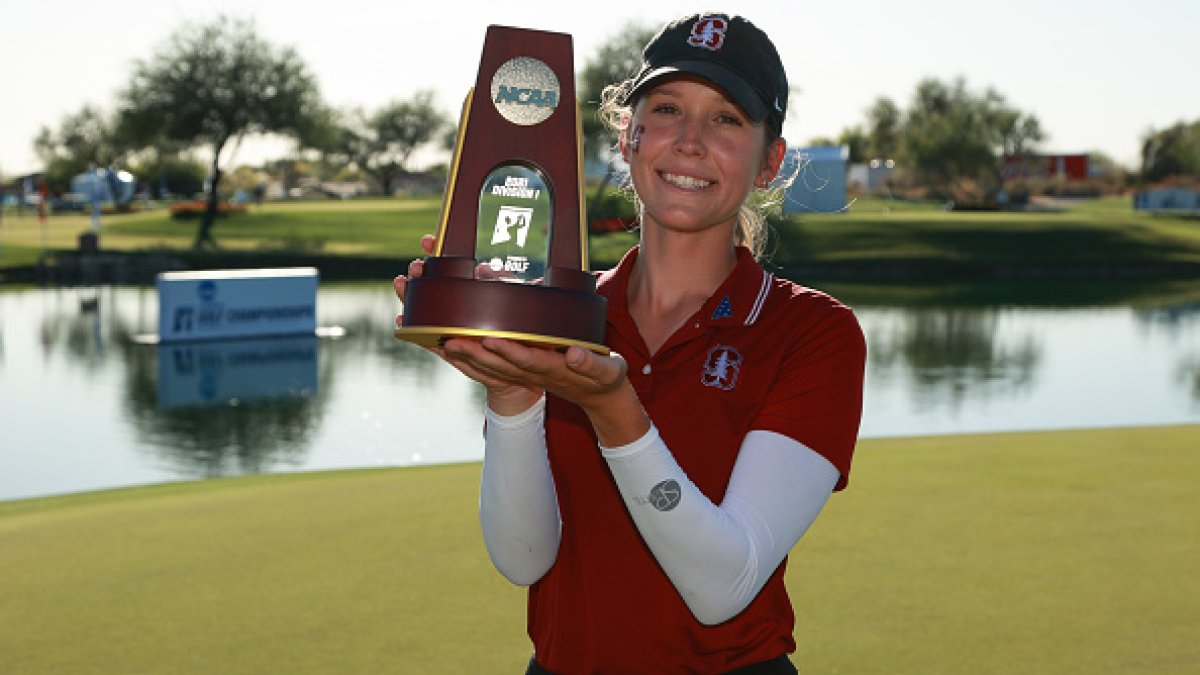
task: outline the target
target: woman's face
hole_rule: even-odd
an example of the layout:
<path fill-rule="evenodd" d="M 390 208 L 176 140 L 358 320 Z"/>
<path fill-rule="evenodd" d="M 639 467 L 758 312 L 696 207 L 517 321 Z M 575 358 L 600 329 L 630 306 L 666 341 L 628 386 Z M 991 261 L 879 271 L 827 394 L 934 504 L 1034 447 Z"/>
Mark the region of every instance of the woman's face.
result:
<path fill-rule="evenodd" d="M 645 210 L 644 219 L 667 229 L 687 231 L 703 230 L 716 226 L 733 226 L 740 206 L 756 183 L 764 184 L 776 173 L 783 158 L 785 143 L 779 139 L 766 148 L 764 124 L 755 124 L 717 88 L 700 79 L 680 78 L 661 83 L 639 99 L 630 122 L 621 135 L 620 148 L 630 167 L 632 181 Z"/>

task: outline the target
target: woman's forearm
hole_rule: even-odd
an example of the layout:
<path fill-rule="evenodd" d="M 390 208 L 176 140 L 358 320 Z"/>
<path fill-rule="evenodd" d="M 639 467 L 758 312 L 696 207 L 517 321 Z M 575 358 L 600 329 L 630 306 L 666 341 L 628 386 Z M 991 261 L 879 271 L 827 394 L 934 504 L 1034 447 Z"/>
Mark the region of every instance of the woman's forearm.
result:
<path fill-rule="evenodd" d="M 561 529 L 555 486 L 548 459 L 544 431 L 545 398 L 541 398 L 529 410 L 514 416 L 502 416 L 489 409 L 486 415 L 485 448 L 480 494 L 480 520 L 489 556 L 499 572 L 515 584 L 526 586 L 540 579 L 553 564 L 557 554 Z"/>

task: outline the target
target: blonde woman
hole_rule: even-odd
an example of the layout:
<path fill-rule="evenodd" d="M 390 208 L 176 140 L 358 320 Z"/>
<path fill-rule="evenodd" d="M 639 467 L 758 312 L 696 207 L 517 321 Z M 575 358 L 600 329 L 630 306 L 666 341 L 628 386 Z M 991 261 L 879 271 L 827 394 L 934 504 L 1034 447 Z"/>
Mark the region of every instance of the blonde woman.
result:
<path fill-rule="evenodd" d="M 639 244 L 598 280 L 598 292 L 607 298 L 607 358 L 577 347 L 559 353 L 496 339 L 450 339 L 438 353 L 488 390 L 480 515 L 487 549 L 497 569 L 514 583 L 529 587 L 528 630 L 535 649 L 527 673 L 796 673 L 787 655 L 795 650 L 793 612 L 782 577 L 788 553 L 815 519 L 832 492 L 846 486 L 861 413 L 865 342 L 852 312 L 830 296 L 773 276 L 759 265 L 750 246 L 761 239 L 743 211 L 751 192 L 768 186 L 779 170 L 787 147 L 780 134 L 787 106 L 788 78 L 767 34 L 740 16 L 702 13 L 670 22 L 646 46 L 641 74 L 609 92 L 608 101 L 641 210 Z M 403 298 L 408 279 L 396 278 L 396 292 Z M 408 276 L 423 271 L 417 261 Z"/>

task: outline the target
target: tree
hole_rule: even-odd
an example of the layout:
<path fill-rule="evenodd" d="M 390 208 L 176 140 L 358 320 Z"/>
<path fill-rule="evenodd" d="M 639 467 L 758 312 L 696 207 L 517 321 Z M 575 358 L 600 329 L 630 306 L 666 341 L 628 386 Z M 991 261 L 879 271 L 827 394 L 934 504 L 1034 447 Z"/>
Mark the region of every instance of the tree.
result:
<path fill-rule="evenodd" d="M 206 149 L 212 155 L 207 208 L 196 233 L 195 246 L 216 245 L 211 232 L 218 208 L 222 152 L 232 145 L 236 147 L 246 135 L 273 132 L 297 137 L 322 104 L 315 78 L 293 48 L 277 48 L 258 37 L 251 22 L 221 17 L 203 26 L 188 26 L 174 33 L 164 48 L 151 59 L 137 62 L 129 86 L 123 91 L 120 111 L 122 130 L 145 147 L 163 140 Z"/>
<path fill-rule="evenodd" d="M 616 141 L 616 137 L 598 115 L 603 90 L 609 85 L 622 82 L 637 75 L 642 65 L 642 49 L 655 33 L 656 28 L 634 22 L 628 22 L 615 35 L 601 42 L 595 53 L 586 62 L 578 77 L 579 87 L 577 94 L 580 103 L 583 132 L 584 152 L 586 156 L 597 156 L 603 148 L 612 147 Z"/>
<path fill-rule="evenodd" d="M 975 179 L 982 173 L 994 168 L 994 158 L 989 137 L 979 105 L 970 95 L 961 79 L 950 85 L 931 79 L 926 79 L 918 84 L 906 118 L 902 143 L 902 156 L 928 180 L 938 185 L 947 185 L 958 179 Z"/>
<path fill-rule="evenodd" d="M 648 25 L 630 22 L 620 29 L 614 36 L 602 41 L 596 52 L 586 62 L 578 77 L 579 88 L 576 94 L 579 98 L 584 156 L 608 158 L 608 166 L 605 175 L 597 187 L 592 201 L 593 205 L 601 202 L 605 190 L 616 174 L 616 156 L 606 156 L 605 152 L 616 145 L 616 136 L 599 116 L 602 94 L 607 86 L 625 81 L 637 75 L 642 65 L 642 48 L 654 36 L 656 29 Z"/>
<path fill-rule="evenodd" d="M 90 104 L 85 104 L 78 112 L 64 116 L 57 131 L 52 131 L 49 127 L 43 126 L 34 140 L 35 152 L 45 165 L 46 178 L 50 189 L 57 192 L 68 190 L 72 178 L 90 169 L 98 167 L 111 167 L 124 159 L 128 153 L 117 132 L 117 125 L 113 116 Z"/>
<path fill-rule="evenodd" d="M 867 143 L 866 153 L 871 158 L 891 159 L 896 156 L 899 148 L 903 121 L 903 115 L 900 109 L 890 98 L 880 97 L 866 110 L 866 129 Z"/>
<path fill-rule="evenodd" d="M 359 108 L 343 112 L 334 123 L 334 136 L 330 141 L 326 157 L 335 163 L 353 165 L 376 180 L 386 196 L 391 194 L 394 180 L 407 170 L 408 163 L 415 150 L 430 144 L 442 145 L 446 128 L 451 126 L 447 118 L 434 106 L 434 92 L 422 89 L 406 100 L 395 100 L 369 115 Z"/>
<path fill-rule="evenodd" d="M 167 198 L 176 195 L 192 196 L 203 191 L 207 169 L 206 164 L 186 155 L 167 153 L 146 153 L 143 159 L 135 162 L 131 165 L 131 172 L 146 184 L 151 194 L 161 198 Z"/>
<path fill-rule="evenodd" d="M 927 79 L 918 83 L 912 102 L 904 118 L 899 150 L 902 161 L 918 170 L 934 186 L 947 186 L 964 179 L 992 185 L 999 181 L 998 155 L 1015 150 L 1028 153 L 1044 136 L 1035 117 L 1010 108 L 1002 95 L 990 89 L 980 96 L 969 92 L 962 77 L 949 84 L 933 79 Z"/>
<path fill-rule="evenodd" d="M 995 130 L 998 135 L 1002 154 L 1009 156 L 1019 156 L 1031 153 L 1036 145 L 1045 139 L 1045 135 L 1041 128 L 1040 123 L 1036 118 L 1013 109 L 1007 108 L 1000 108 L 995 112 L 994 121 Z"/>
<path fill-rule="evenodd" d="M 846 146 L 848 149 L 848 161 L 852 163 L 859 163 L 868 159 L 867 154 L 867 150 L 869 143 L 868 137 L 859 125 L 855 125 L 844 129 L 839 136 L 835 145 L 840 146 Z"/>
<path fill-rule="evenodd" d="M 1181 121 L 1164 130 L 1148 133 L 1143 139 L 1141 172 L 1143 181 L 1156 182 L 1172 177 L 1187 176 L 1200 180 L 1200 120 L 1188 124 Z"/>

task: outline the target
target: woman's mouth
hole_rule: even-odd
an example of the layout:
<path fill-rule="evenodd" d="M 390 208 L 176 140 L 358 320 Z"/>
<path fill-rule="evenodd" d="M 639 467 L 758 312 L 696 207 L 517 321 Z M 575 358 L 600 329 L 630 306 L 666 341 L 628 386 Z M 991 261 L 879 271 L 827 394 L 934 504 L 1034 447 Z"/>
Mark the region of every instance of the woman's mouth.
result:
<path fill-rule="evenodd" d="M 675 174 L 664 172 L 660 172 L 660 176 L 667 182 L 679 188 L 687 190 L 700 190 L 705 188 L 712 184 L 712 181 L 702 179 L 689 176 Z"/>

